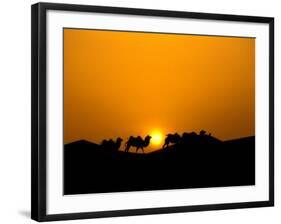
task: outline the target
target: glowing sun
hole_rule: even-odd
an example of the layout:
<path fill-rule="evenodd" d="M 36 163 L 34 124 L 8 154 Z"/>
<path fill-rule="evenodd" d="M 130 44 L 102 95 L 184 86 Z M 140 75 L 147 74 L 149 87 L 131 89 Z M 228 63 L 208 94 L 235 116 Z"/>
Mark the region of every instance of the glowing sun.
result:
<path fill-rule="evenodd" d="M 162 144 L 163 144 L 164 137 L 162 133 L 160 131 L 156 130 L 155 130 L 151 132 L 150 136 L 152 137 L 151 140 L 151 144 L 155 145 L 153 146 L 158 146 Z"/>

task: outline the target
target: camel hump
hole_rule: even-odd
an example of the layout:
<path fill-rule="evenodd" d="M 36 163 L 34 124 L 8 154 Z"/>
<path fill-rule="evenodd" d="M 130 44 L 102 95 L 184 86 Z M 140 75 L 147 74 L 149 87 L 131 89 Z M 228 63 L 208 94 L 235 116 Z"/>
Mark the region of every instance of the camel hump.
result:
<path fill-rule="evenodd" d="M 206 133 L 206 131 L 205 130 L 201 130 L 199 134 L 200 135 L 205 135 Z"/>
<path fill-rule="evenodd" d="M 129 141 L 133 140 L 135 138 L 132 136 L 130 136 L 128 140 Z"/>

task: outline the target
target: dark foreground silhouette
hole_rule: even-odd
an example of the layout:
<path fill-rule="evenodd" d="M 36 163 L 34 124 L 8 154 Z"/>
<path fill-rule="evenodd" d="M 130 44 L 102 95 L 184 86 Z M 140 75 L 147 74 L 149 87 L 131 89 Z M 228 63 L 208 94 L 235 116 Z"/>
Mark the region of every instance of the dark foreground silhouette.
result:
<path fill-rule="evenodd" d="M 103 150 L 102 145 L 96 144 L 83 140 L 64 145 L 64 194 L 73 194 L 96 193 L 152 190 L 194 188 L 232 186 L 255 185 L 255 137 L 249 137 L 223 142 L 202 132 L 202 136 L 191 133 L 183 133 L 182 140 L 177 142 L 174 138 L 170 137 L 169 141 L 165 142 L 163 149 L 145 154 L 139 154 L 115 150 L 116 146 L 112 142 L 103 144 L 112 144 L 112 150 Z M 121 139 L 114 143 L 119 144 Z"/>
<path fill-rule="evenodd" d="M 150 142 L 151 136 L 147 135 L 144 140 L 143 140 L 141 136 L 136 137 L 130 136 L 130 137 L 126 143 L 126 145 L 125 152 L 129 152 L 130 147 L 132 147 L 132 146 L 136 148 L 136 152 L 138 152 L 138 149 L 142 149 L 143 154 L 144 153 L 144 149 L 143 148 L 148 146 Z"/>

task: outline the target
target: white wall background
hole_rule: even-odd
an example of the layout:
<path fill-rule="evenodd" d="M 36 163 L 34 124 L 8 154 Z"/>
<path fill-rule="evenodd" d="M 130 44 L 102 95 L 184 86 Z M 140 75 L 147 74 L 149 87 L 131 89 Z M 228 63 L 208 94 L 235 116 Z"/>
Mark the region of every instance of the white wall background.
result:
<path fill-rule="evenodd" d="M 0 12 L 0 125 L 0 223 L 36 223 L 29 218 L 30 214 L 30 94 L 30 5 L 36 1 L 15 0 L 11 1 L 1 1 Z M 117 0 L 60 0 L 61 3 L 70 3 L 127 7 L 151 8 L 160 9 L 233 14 L 265 16 L 275 17 L 275 113 L 276 129 L 275 138 L 275 172 L 276 204 L 274 208 L 262 208 L 188 213 L 126 217 L 69 221 L 59 223 L 101 223 L 105 224 L 110 223 L 160 223 L 214 223 L 219 224 L 230 223 L 280 223 L 281 215 L 281 200 L 279 190 L 281 183 L 281 169 L 280 150 L 281 146 L 280 135 L 281 122 L 280 118 L 281 110 L 281 84 L 279 63 L 281 50 L 279 41 L 281 37 L 280 14 L 281 3 L 277 0 L 262 1 L 258 0 L 233 0 L 229 1 L 221 0 Z"/>

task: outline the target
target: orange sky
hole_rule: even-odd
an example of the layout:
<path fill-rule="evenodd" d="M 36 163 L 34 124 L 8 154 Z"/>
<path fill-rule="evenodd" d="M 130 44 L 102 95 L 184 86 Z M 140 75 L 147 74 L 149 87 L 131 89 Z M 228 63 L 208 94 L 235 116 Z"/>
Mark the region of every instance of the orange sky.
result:
<path fill-rule="evenodd" d="M 115 138 L 119 136 L 126 140 L 131 135 L 140 135 L 144 136 L 155 130 L 163 134 L 177 132 L 181 134 L 186 131 L 198 131 L 202 129 L 223 140 L 255 135 L 255 38 L 239 38 L 166 34 L 70 29 L 64 29 L 64 142 L 68 143 L 81 139 L 86 139 L 93 142 L 100 143 L 102 139 Z M 152 150 L 157 146 L 150 146 L 148 150 Z"/>

